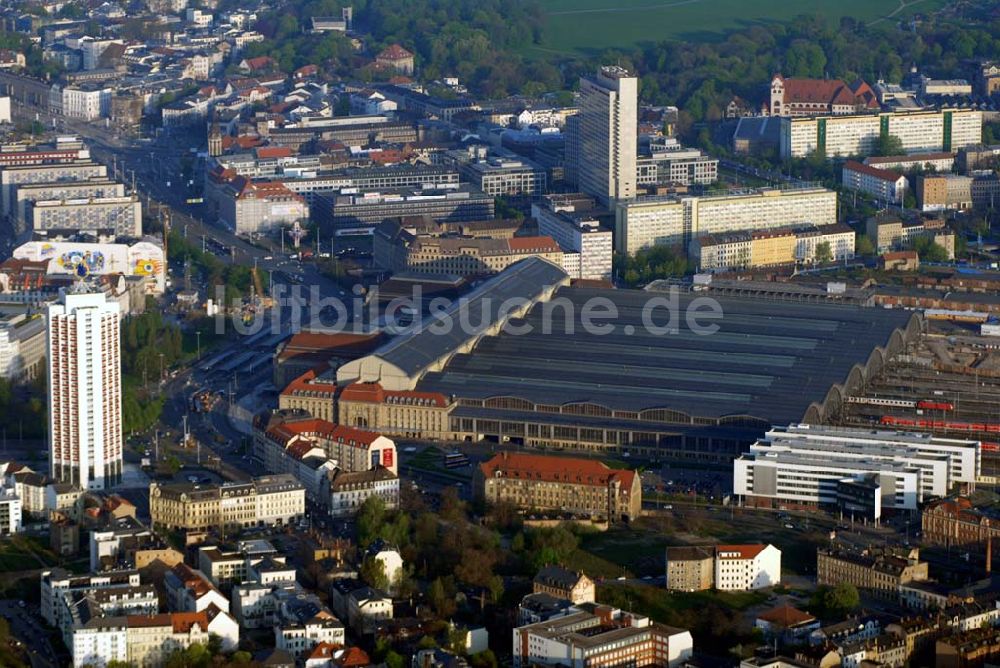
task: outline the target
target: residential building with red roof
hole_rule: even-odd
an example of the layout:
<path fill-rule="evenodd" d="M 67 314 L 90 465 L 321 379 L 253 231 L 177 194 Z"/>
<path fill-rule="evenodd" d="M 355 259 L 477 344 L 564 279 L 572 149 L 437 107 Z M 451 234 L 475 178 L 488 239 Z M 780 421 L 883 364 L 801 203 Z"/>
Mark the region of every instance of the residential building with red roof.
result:
<path fill-rule="evenodd" d="M 887 204 L 901 204 L 909 188 L 909 184 L 905 176 L 893 171 L 849 160 L 842 166 L 842 182 L 845 188 L 868 194 Z"/>
<path fill-rule="evenodd" d="M 748 591 L 760 589 L 780 584 L 781 578 L 781 551 L 771 544 L 742 544 L 740 545 L 717 545 L 715 549 L 715 569 L 714 586 L 718 591 Z"/>
<path fill-rule="evenodd" d="M 766 111 L 767 115 L 780 116 L 841 115 L 870 111 L 879 111 L 880 107 L 874 93 L 867 83 L 860 81 L 849 85 L 838 79 L 821 79 L 787 78 L 777 73 L 771 81 L 769 103 Z"/>
<path fill-rule="evenodd" d="M 377 67 L 391 70 L 404 75 L 412 75 L 414 72 L 414 54 L 409 51 L 398 44 L 392 44 L 384 49 L 376 56 L 375 63 Z"/>
<path fill-rule="evenodd" d="M 209 186 L 206 190 L 207 203 L 211 211 L 235 233 L 245 235 L 270 231 L 276 228 L 307 220 L 309 216 L 308 206 L 304 198 L 288 189 L 281 180 L 255 181 L 240 175 L 231 176 L 225 169 L 212 171 L 209 175 Z"/>
<path fill-rule="evenodd" d="M 254 441 L 255 453 L 264 463 L 267 468 L 280 466 L 280 459 L 287 456 L 302 459 L 316 456 L 316 452 L 323 453 L 331 464 L 330 469 L 336 467 L 346 471 L 366 471 L 382 464 L 394 474 L 398 473 L 395 442 L 379 433 L 322 420 L 301 411 L 278 410 L 268 413 L 263 413 L 254 418 Z"/>
<path fill-rule="evenodd" d="M 572 458 L 514 452 L 502 452 L 480 465 L 474 475 L 474 489 L 478 497 L 490 503 L 506 501 L 521 509 L 533 509 L 600 518 L 613 522 L 637 518 L 641 512 L 642 494 L 640 477 L 634 470 L 614 469 L 595 459 Z"/>

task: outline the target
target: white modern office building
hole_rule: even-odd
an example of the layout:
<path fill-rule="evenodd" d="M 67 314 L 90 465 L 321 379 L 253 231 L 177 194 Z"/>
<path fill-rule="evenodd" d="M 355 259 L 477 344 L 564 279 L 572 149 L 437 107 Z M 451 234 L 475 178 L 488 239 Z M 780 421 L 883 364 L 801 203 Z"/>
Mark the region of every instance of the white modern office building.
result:
<path fill-rule="evenodd" d="M 120 308 L 117 302 L 108 301 L 103 292 L 90 292 L 85 282 L 79 282 L 48 308 L 47 358 L 49 362 L 49 406 L 51 475 L 59 481 L 71 483 L 85 489 L 100 489 L 120 483 L 122 473 L 122 410 L 120 354 Z"/>
<path fill-rule="evenodd" d="M 580 78 L 580 105 L 578 135 L 579 157 L 579 185 L 581 190 L 596 197 L 608 207 L 615 201 L 627 200 L 636 196 L 637 158 L 638 81 L 635 75 L 620 67 L 604 66 L 594 75 Z"/>
<path fill-rule="evenodd" d="M 974 485 L 981 472 L 981 442 L 938 438 L 931 435 L 872 429 L 856 429 L 798 424 L 786 427 L 773 429 L 751 446 L 750 451 L 734 461 L 734 493 L 749 502 L 811 507 L 840 505 L 857 502 L 862 483 L 870 486 L 866 506 L 878 502 L 872 510 L 877 519 L 882 509 L 916 510 L 919 503 L 932 498 L 947 496 L 955 484 Z"/>
<path fill-rule="evenodd" d="M 572 279 L 610 280 L 612 272 L 613 246 L 613 236 L 612 231 L 601 226 L 596 218 L 584 211 L 577 214 L 574 204 L 574 197 L 559 195 L 544 198 L 542 202 L 532 204 L 532 216 L 537 222 L 540 235 L 549 236 L 558 243 L 562 251 L 579 255 L 579 268 L 575 271 L 571 271 L 563 264 Z"/>

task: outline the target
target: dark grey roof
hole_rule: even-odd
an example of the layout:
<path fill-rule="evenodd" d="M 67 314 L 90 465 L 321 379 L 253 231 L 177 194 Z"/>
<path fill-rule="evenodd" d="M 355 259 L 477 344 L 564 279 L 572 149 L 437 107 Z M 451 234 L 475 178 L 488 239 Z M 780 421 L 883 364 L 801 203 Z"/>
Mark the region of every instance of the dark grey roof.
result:
<path fill-rule="evenodd" d="M 654 294 L 638 291 L 570 287 L 558 290 L 551 303 L 567 299 L 574 313 L 568 317 L 564 308 L 550 308 L 551 334 L 542 333 L 544 305 L 536 305 L 524 320 L 513 320 L 510 325 L 530 325 L 531 332 L 517 336 L 507 333 L 481 339 L 472 353 L 456 354 L 441 371 L 427 373 L 416 388 L 466 398 L 514 397 L 541 404 L 593 403 L 614 410 L 634 411 L 661 408 L 701 417 L 749 416 L 773 425 L 801 420 L 812 401 L 822 401 L 832 385 L 845 381 L 854 363 L 864 364 L 875 346 L 885 346 L 894 330 L 905 328 L 912 316 L 911 312 L 838 305 L 781 302 L 714 297 L 724 312 L 715 335 L 699 336 L 684 323 L 683 311 L 699 295 L 685 292 L 677 298 L 682 314 L 676 334 L 654 334 L 643 325 L 642 310 Z M 580 310 L 588 300 L 600 297 L 609 300 L 617 311 L 613 333 L 602 335 L 583 331 Z M 655 323 L 664 323 L 665 309 L 654 312 Z"/>
<path fill-rule="evenodd" d="M 513 299 L 537 300 L 546 288 L 551 288 L 566 280 L 568 274 L 560 267 L 539 257 L 530 257 L 516 263 L 483 283 L 449 307 L 442 316 L 450 317 L 452 325 L 447 332 L 441 332 L 440 320 L 428 318 L 423 324 L 395 337 L 375 351 L 372 355 L 396 367 L 412 378 L 418 376 L 431 364 L 453 353 L 479 334 L 475 332 L 468 332 L 460 324 L 465 321 L 481 331 L 499 320 L 501 306 Z"/>
<path fill-rule="evenodd" d="M 545 586 L 558 588 L 568 590 L 575 586 L 581 578 L 582 574 L 578 573 L 557 565 L 550 565 L 542 567 L 534 578 L 534 582 Z"/>

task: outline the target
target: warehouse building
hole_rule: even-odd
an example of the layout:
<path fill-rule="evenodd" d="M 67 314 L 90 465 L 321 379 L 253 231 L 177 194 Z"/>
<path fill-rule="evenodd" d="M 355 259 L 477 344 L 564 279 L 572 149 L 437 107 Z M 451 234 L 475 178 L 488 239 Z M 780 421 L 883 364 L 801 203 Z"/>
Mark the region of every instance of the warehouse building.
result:
<path fill-rule="evenodd" d="M 435 220 L 449 222 L 470 222 L 494 218 L 495 198 L 471 187 L 463 185 L 457 188 L 435 189 L 403 188 L 364 192 L 346 192 L 322 194 L 317 197 L 314 218 L 337 234 L 368 233 L 385 219 L 415 216 L 428 216 Z"/>
<path fill-rule="evenodd" d="M 843 397 L 875 373 L 920 330 L 919 316 L 908 312 L 839 305 L 718 298 L 723 315 L 714 334 L 700 337 L 689 322 L 677 322 L 675 329 L 657 329 L 667 321 L 665 301 L 675 300 L 679 321 L 687 309 L 705 306 L 696 293 L 669 294 L 569 286 L 567 273 L 546 260 L 531 257 L 486 281 L 453 306 L 445 316 L 486 321 L 469 334 L 456 325 L 446 334 L 436 333 L 431 321 L 394 338 L 369 355 L 338 368 L 338 386 L 367 383 L 395 392 L 431 393 L 454 399 L 446 433 L 423 433 L 427 437 L 625 452 L 658 458 L 669 451 L 672 456 L 729 461 L 774 424 L 821 421 L 838 410 Z M 614 329 L 594 332 L 586 313 L 596 302 L 615 312 L 615 319 L 601 322 Z M 521 308 L 501 314 L 501 303 L 514 298 Z M 517 332 L 502 332 L 509 320 L 516 318 Z M 650 312 L 659 303 L 660 315 Z"/>

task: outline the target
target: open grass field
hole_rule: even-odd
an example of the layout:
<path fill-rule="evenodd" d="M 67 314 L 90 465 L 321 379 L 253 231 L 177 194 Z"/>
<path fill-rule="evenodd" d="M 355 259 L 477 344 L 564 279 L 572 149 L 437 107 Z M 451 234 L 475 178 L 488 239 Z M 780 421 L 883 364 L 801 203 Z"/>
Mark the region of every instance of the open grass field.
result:
<path fill-rule="evenodd" d="M 540 0 L 548 15 L 544 44 L 538 49 L 542 51 L 569 53 L 598 53 L 605 49 L 673 39 L 700 41 L 713 41 L 722 38 L 728 32 L 755 24 L 787 21 L 801 14 L 819 15 L 835 21 L 847 15 L 870 23 L 885 18 L 900 20 L 917 13 L 928 13 L 947 5 L 950 0 L 803 0 L 795 3 L 784 0 Z"/>

